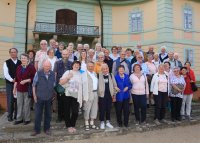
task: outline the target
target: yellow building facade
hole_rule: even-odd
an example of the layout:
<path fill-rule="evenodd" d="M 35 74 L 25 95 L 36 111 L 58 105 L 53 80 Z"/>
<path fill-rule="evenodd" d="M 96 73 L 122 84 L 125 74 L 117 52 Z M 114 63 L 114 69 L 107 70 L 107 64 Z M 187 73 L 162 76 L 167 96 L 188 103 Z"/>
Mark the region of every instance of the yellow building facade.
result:
<path fill-rule="evenodd" d="M 200 2 L 195 0 L 123 0 L 125 1 L 113 0 L 0 0 L 0 7 L 0 66 L 2 67 L 3 62 L 9 57 L 8 49 L 15 46 L 21 53 L 25 51 L 27 39 L 27 49 L 38 48 L 39 41 L 42 39 L 48 40 L 53 37 L 59 41 L 63 41 L 67 43 L 71 41 L 75 43 L 89 43 L 92 48 L 97 41 L 102 42 L 103 46 L 110 48 L 115 45 L 119 45 L 126 48 L 129 47 L 134 49 L 134 48 L 139 41 L 142 45 L 145 52 L 150 44 L 155 47 L 155 51 L 159 51 L 161 45 L 166 45 L 168 51 L 173 51 L 179 53 L 180 58 L 183 63 L 187 60 L 191 61 L 198 80 L 200 80 L 200 63 L 197 56 L 200 54 L 200 19 L 199 15 L 200 11 Z M 67 17 L 66 23 L 62 23 L 59 17 L 64 20 Z M 75 23 L 70 27 L 68 22 Z M 26 26 L 27 21 L 28 23 L 28 30 Z M 63 16 L 58 13 L 64 13 Z M 27 16 L 28 11 L 28 20 L 26 20 Z M 27 6 L 29 8 L 27 12 Z M 66 16 L 68 14 L 71 16 Z"/>

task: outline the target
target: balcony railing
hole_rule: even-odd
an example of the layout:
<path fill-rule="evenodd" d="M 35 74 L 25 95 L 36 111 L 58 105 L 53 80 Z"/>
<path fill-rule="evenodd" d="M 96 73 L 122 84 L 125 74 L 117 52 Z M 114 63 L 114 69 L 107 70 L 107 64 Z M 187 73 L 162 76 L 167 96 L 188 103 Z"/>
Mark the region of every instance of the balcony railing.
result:
<path fill-rule="evenodd" d="M 35 22 L 34 34 L 35 33 L 53 33 L 67 35 L 84 36 L 93 36 L 98 37 L 99 35 L 99 28 L 98 26 L 94 26 L 78 25 L 73 25 L 57 24 L 53 23 L 39 22 Z"/>

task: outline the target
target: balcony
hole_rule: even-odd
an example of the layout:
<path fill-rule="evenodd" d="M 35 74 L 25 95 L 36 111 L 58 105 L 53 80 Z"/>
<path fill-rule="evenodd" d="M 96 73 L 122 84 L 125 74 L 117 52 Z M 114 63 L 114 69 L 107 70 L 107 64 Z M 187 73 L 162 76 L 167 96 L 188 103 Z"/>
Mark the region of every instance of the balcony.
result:
<path fill-rule="evenodd" d="M 53 23 L 39 22 L 35 22 L 35 25 L 33 33 L 36 34 L 44 33 L 45 34 L 63 35 L 78 36 L 97 37 L 99 37 L 99 27 L 97 26 L 78 25 L 71 25 L 59 24 Z"/>

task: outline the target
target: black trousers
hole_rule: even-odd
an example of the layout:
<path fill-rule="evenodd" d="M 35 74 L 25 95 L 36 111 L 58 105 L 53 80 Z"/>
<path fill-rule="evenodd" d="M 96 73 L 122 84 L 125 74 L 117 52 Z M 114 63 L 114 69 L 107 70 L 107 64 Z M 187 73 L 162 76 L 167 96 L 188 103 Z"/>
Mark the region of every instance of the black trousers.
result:
<path fill-rule="evenodd" d="M 124 121 L 124 125 L 127 126 L 128 126 L 129 116 L 129 99 L 127 99 L 123 101 L 118 101 L 114 104 L 116 104 L 115 108 L 116 106 L 116 113 L 117 121 L 119 125 L 122 125 L 122 113 L 123 111 Z"/>
<path fill-rule="evenodd" d="M 58 114 L 58 120 L 62 120 L 64 117 L 64 102 L 63 97 L 64 99 L 65 95 L 61 95 L 61 96 L 57 94 L 57 100 Z"/>
<path fill-rule="evenodd" d="M 68 96 L 63 96 L 64 108 L 64 114 L 65 124 L 67 128 L 70 127 L 75 127 L 78 116 L 79 107 L 79 103 L 78 103 L 76 98 Z"/>
<path fill-rule="evenodd" d="M 176 97 L 170 97 L 171 103 L 170 101 L 171 105 L 171 117 L 172 121 L 175 120 L 181 120 L 180 109 L 181 111 L 182 102 L 182 98 Z"/>
<path fill-rule="evenodd" d="M 7 108 L 8 116 L 6 116 L 10 119 L 13 119 L 13 112 L 14 114 L 14 119 L 16 119 L 17 113 L 17 100 L 18 99 L 14 98 L 13 93 L 13 89 L 14 85 L 15 84 L 11 83 L 6 82 L 6 88 L 7 102 Z"/>
<path fill-rule="evenodd" d="M 138 95 L 132 94 L 132 98 L 134 103 L 134 109 L 136 121 L 142 122 L 141 123 L 146 121 L 146 114 L 147 104 L 147 100 L 146 95 Z"/>
<path fill-rule="evenodd" d="M 112 104 L 112 99 L 110 95 L 108 97 L 106 94 L 106 97 L 99 97 L 99 110 L 100 114 L 99 115 L 99 119 L 100 121 L 104 121 L 105 117 L 105 113 L 106 115 L 106 120 L 110 120 L 110 115 Z"/>
<path fill-rule="evenodd" d="M 166 107 L 168 100 L 168 93 L 166 92 L 162 92 L 158 91 L 158 95 L 154 95 L 155 107 L 155 119 L 161 120 L 165 118 Z"/>

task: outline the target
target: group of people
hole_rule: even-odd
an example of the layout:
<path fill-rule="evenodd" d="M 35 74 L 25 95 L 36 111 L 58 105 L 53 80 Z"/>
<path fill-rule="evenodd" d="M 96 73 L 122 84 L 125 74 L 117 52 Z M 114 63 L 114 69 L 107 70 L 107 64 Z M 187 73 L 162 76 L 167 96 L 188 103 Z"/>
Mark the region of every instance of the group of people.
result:
<path fill-rule="evenodd" d="M 50 128 L 52 110 L 57 112 L 57 122 L 64 120 L 66 126 L 69 133 L 76 133 L 76 123 L 79 111 L 83 110 L 84 121 L 86 131 L 92 129 L 99 130 L 97 129 L 113 128 L 111 121 L 111 108 L 113 103 L 116 111 L 116 119 L 119 127 L 129 127 L 130 104 L 133 103 L 136 125 L 146 125 L 146 114 L 147 108 L 151 105 L 155 105 L 155 113 L 154 122 L 158 125 L 166 122 L 165 117 L 166 107 L 170 101 L 171 111 L 171 121 L 180 121 L 186 118 L 191 120 L 191 105 L 193 94 L 191 83 L 195 81 L 195 75 L 188 60 L 183 64 L 178 58 L 178 54 L 171 52 L 167 53 L 165 45 L 161 47 L 161 53 L 154 53 L 154 46 L 149 46 L 149 50 L 144 52 L 139 43 L 134 51 L 131 48 L 125 49 L 115 46 L 111 47 L 111 52 L 107 49 L 102 47 L 100 43 L 96 44 L 94 49 L 90 48 L 88 44 L 77 44 L 76 49 L 73 43 L 69 43 L 65 49 L 65 42 L 58 43 L 55 39 L 51 39 L 48 44 L 46 40 L 41 40 L 40 45 L 40 50 L 35 53 L 32 49 L 27 52 L 20 55 L 20 59 L 17 58 L 18 50 L 12 47 L 9 51 L 11 58 L 5 61 L 3 68 L 6 81 L 6 85 L 8 112 L 8 121 L 15 119 L 14 125 L 24 123 L 24 125 L 30 124 L 30 110 L 33 105 L 32 101 L 34 101 L 35 117 L 35 122 L 33 136 L 40 134 L 41 130 L 41 119 L 44 112 L 44 131 L 47 135 L 51 135 Z M 54 89 L 57 86 L 64 88 L 64 94 L 56 93 Z M 100 126 L 94 123 L 99 111 Z"/>

